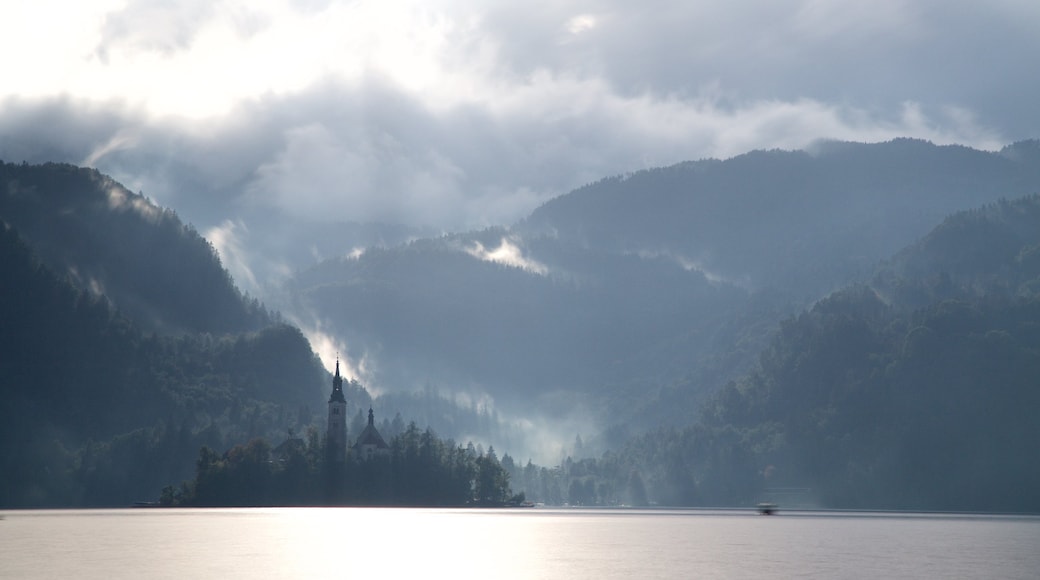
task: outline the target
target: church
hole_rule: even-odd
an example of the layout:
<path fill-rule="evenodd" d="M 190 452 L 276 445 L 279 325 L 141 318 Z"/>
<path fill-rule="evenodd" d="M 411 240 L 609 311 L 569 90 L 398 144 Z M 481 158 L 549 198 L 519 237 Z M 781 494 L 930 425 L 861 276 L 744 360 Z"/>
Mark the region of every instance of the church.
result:
<path fill-rule="evenodd" d="M 341 462 L 346 459 L 347 446 L 346 425 L 346 409 L 347 405 L 343 391 L 343 382 L 337 358 L 332 392 L 328 402 L 328 420 L 326 437 L 328 458 L 333 461 Z M 374 411 L 370 408 L 368 414 L 368 423 L 350 450 L 361 460 L 368 460 L 374 457 L 389 456 L 390 448 L 374 425 Z"/>
<path fill-rule="evenodd" d="M 368 423 L 351 450 L 361 459 L 366 460 L 376 457 L 389 455 L 390 450 L 388 445 L 374 426 L 374 413 L 370 407 L 368 414 Z"/>

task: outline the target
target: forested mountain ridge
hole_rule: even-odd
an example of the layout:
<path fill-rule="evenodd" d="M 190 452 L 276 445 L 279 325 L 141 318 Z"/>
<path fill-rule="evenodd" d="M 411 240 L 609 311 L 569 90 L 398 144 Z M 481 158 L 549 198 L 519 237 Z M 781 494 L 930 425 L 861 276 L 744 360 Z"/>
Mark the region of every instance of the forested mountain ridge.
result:
<path fill-rule="evenodd" d="M 872 279 L 840 289 L 782 324 L 750 373 L 720 389 L 689 426 L 650 430 L 597 457 L 574 456 L 554 470 L 512 466 L 514 486 L 536 501 L 566 501 L 580 505 L 620 503 L 701 506 L 747 506 L 770 500 L 785 508 L 811 507 L 873 509 L 1040 512 L 1040 465 L 1034 460 L 1040 434 L 1040 294 L 1040 196 L 1035 195 L 954 214 L 928 234 L 881 265 Z"/>
<path fill-rule="evenodd" d="M 96 171 L 55 164 L 36 166 L 0 164 L 0 329 L 0 507 L 126 505 L 135 500 L 155 498 L 162 486 L 190 475 L 201 444 L 223 449 L 257 436 L 284 437 L 287 429 L 306 430 L 327 393 L 328 376 L 299 329 L 274 321 L 258 303 L 241 296 L 208 243 L 170 212 L 132 194 Z M 359 384 L 350 383 L 346 393 L 355 404 L 370 400 Z M 33 233 L 23 237 L 19 224 Z"/>
<path fill-rule="evenodd" d="M 823 278 L 792 286 L 728 280 L 671 249 L 644 244 L 600 246 L 567 234 L 501 227 L 368 250 L 301 272 L 286 293 L 300 311 L 312 314 L 353 348 L 368 347 L 370 369 L 382 367 L 403 391 L 426 383 L 430 392 L 490 392 L 502 413 L 545 414 L 561 430 L 538 435 L 572 440 L 574 430 L 616 427 L 605 441 L 618 449 L 597 460 L 575 458 L 553 474 L 553 498 L 587 504 L 625 501 L 696 505 L 746 505 L 776 487 L 810 488 L 817 506 L 1037 510 L 1027 491 L 1040 482 L 1024 453 L 1039 439 L 1027 417 L 1037 411 L 1037 261 L 1038 203 L 1035 195 L 952 215 L 875 270 L 784 323 Z M 303 429 L 317 421 L 308 401 L 323 401 L 329 381 L 297 328 L 265 325 L 262 308 L 244 303 L 235 316 L 197 333 L 175 322 L 175 306 L 143 307 L 103 292 L 124 285 L 137 297 L 151 294 L 107 274 L 105 259 L 71 263 L 47 257 L 2 213 L 4 225 L 0 371 L 3 456 L 0 505 L 116 505 L 153 496 L 163 485 L 186 478 L 200 444 L 221 450 L 259 435 L 277 442 L 287 427 Z M 93 209 L 33 200 L 48 178 L 40 186 L 9 185 L 20 222 L 72 248 L 85 225 L 49 229 L 48 212 L 82 216 L 130 211 L 121 200 L 148 202 L 141 197 L 92 197 Z M 992 155 L 1029 166 L 998 178 L 1028 188 L 1040 157 L 1025 143 Z M 169 238 L 202 240 L 202 252 L 187 252 L 217 263 L 213 249 L 168 212 Z M 65 166 L 41 166 L 74 175 L 73 183 L 92 172 Z M 571 421 L 582 405 L 600 422 Z M 351 403 L 368 402 L 367 394 L 354 382 Z M 250 333 L 225 329 L 260 320 Z M 158 260 L 154 268 L 174 268 L 178 260 Z M 911 150 L 933 151 L 932 145 L 910 142 Z M 829 240 L 816 229 L 810 247 Z M 517 490 L 528 489 L 512 464 Z M 954 148 L 972 160 L 982 152 Z M 443 433 L 461 440 L 472 433 Z"/>
<path fill-rule="evenodd" d="M 1037 292 L 1037 278 L 1040 274 L 1040 230 L 1037 226 L 1039 209 L 1034 197 L 1014 200 L 1001 200 L 993 204 L 952 215 L 926 236 L 887 261 L 875 276 L 871 284 L 889 300 L 908 306 L 933 301 L 937 298 L 959 298 L 958 292 L 966 292 L 970 296 L 990 294 L 1013 296 L 1028 296 Z M 907 281 L 917 281 L 916 286 L 907 286 Z"/>
<path fill-rule="evenodd" d="M 304 319 L 317 319 L 328 332 L 342 338 L 352 359 L 366 361 L 373 383 L 387 390 L 415 390 L 430 382 L 438 389 L 485 392 L 498 401 L 526 401 L 537 413 L 585 406 L 596 419 L 641 429 L 662 423 L 683 426 L 705 396 L 746 372 L 783 319 L 849 283 L 869 279 L 876 265 L 916 241 L 953 212 L 1040 191 L 1040 142 L 1027 140 L 994 152 L 904 139 L 874 144 L 824 142 L 804 151 L 756 151 L 725 160 L 695 161 L 602 180 L 549 201 L 516 225 L 420 240 L 390 248 L 372 249 L 324 262 L 301 272 L 286 286 L 290 311 Z"/>
<path fill-rule="evenodd" d="M 1040 468 L 1034 458 L 1040 436 L 1040 323 L 1040 196 L 1031 196 L 953 215 L 931 233 L 881 267 L 872 282 L 838 291 L 799 316 L 785 321 L 753 373 L 721 390 L 706 410 L 700 427 L 676 436 L 688 452 L 709 433 L 734 432 L 725 460 L 710 466 L 687 455 L 686 474 L 699 472 L 707 499 L 725 497 L 710 482 L 721 473 L 743 484 L 728 489 L 745 489 L 747 501 L 771 488 L 804 487 L 813 501 L 828 507 L 964 510 L 1039 511 Z"/>
<path fill-rule="evenodd" d="M 282 437 L 288 427 L 301 432 L 311 425 L 325 391 L 328 377 L 298 329 L 280 323 L 256 332 L 220 336 L 186 333 L 173 337 L 144 332 L 102 298 L 76 287 L 46 268 L 10 226 L 1 226 L 0 237 L 0 377 L 0 505 L 7 507 L 127 505 L 138 499 L 153 499 L 164 485 L 190 475 L 199 446 L 205 444 L 222 449 L 255 436 Z M 351 401 L 368 400 L 357 384 L 351 384 Z"/>
<path fill-rule="evenodd" d="M 366 359 L 385 384 L 412 391 L 431 383 L 437 390 L 489 393 L 503 406 L 538 412 L 569 413 L 578 405 L 610 406 L 624 398 L 634 376 L 673 375 L 691 357 L 704 352 L 734 311 L 749 301 L 748 293 L 729 284 L 709 280 L 700 272 L 679 267 L 669 259 L 617 254 L 558 244 L 544 237 L 530 241 L 516 238 L 505 228 L 493 229 L 416 241 L 401 247 L 369 249 L 360 255 L 325 262 L 300 273 L 289 287 L 293 312 L 313 314 L 345 341 L 354 360 Z"/>
<path fill-rule="evenodd" d="M 80 287 L 104 297 L 143 328 L 167 333 L 188 332 L 224 333 L 259 330 L 272 322 L 257 300 L 244 300 L 210 243 L 168 209 L 159 206 L 94 170 L 64 164 L 22 165 L 0 162 L 0 220 L 16 228 L 48 267 L 61 275 L 67 275 Z"/>
<path fill-rule="evenodd" d="M 1004 198 L 1012 198 L 1040 191 L 1040 141 L 1014 143 L 995 153 L 958 146 L 938 146 L 920 140 L 900 139 L 883 143 L 822 142 L 804 151 L 754 151 L 725 160 L 693 161 L 602 180 L 545 203 L 514 228 L 525 235 L 551 235 L 561 240 L 612 251 L 651 252 L 675 255 L 720 278 L 756 287 L 780 286 L 814 298 L 869 274 L 874 265 L 911 243 L 950 214 Z"/>

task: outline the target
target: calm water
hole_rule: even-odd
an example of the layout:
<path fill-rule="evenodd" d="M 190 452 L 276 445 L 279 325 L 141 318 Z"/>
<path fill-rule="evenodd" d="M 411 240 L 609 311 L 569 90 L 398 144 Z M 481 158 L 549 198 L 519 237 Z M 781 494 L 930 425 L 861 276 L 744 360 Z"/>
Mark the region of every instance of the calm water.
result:
<path fill-rule="evenodd" d="M 770 518 L 746 512 L 659 510 L 446 510 L 339 508 L 285 509 L 47 511 L 12 511 L 0 513 L 0 578 L 373 578 L 522 578 L 545 579 L 670 578 L 1040 578 L 1040 518 L 971 516 L 787 512 Z"/>

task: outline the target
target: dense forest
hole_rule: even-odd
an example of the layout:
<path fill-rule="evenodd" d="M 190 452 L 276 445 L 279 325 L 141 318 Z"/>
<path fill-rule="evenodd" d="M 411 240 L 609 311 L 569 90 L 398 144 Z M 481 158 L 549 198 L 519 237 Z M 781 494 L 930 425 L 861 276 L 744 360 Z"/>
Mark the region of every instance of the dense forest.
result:
<path fill-rule="evenodd" d="M 0 506 L 125 505 L 136 499 L 153 497 L 162 486 L 187 477 L 200 445 L 224 448 L 253 437 L 284 433 L 287 427 L 307 428 L 323 393 L 327 375 L 299 330 L 276 320 L 257 302 L 239 294 L 208 243 L 173 215 L 94 172 L 65 165 L 23 166 L 3 164 L 0 200 L 0 380 L 3 398 L 0 414 Z M 367 394 L 354 382 L 348 392 L 354 400 L 367 401 Z"/>
<path fill-rule="evenodd" d="M 1036 193 L 1040 187 L 1040 141 L 1021 141 L 995 153 L 957 145 L 938 146 L 923 140 L 898 139 L 880 144 L 825 141 L 801 151 L 753 151 L 724 160 L 691 161 L 603 179 L 545 203 L 515 227 L 527 237 L 549 234 L 563 241 L 615 252 L 653 251 L 682 256 L 723 280 L 742 281 L 755 288 L 773 286 L 816 297 L 870 274 L 876 263 L 901 250 L 953 213 L 996 201 Z"/>
<path fill-rule="evenodd" d="M 143 330 L 165 333 L 200 332 L 217 334 L 259 330 L 272 323 L 270 315 L 257 300 L 242 295 L 219 260 L 212 245 L 189 225 L 184 224 L 174 211 L 157 205 L 94 170 L 53 163 L 38 165 L 0 163 L 0 183 L 5 187 L 0 197 L 0 220 L 15 228 L 45 266 L 83 289 L 111 303 Z"/>
<path fill-rule="evenodd" d="M 143 332 L 102 299 L 57 277 L 36 259 L 11 228 L 0 230 L 0 267 L 5 274 L 0 280 L 0 318 L 4 331 L 0 336 L 0 378 L 5 400 L 0 409 L 0 471 L 0 500 L 4 506 L 123 505 L 131 498 L 149 496 L 172 479 L 182 479 L 199 447 L 204 444 L 221 447 L 256 436 L 283 432 L 287 426 L 307 427 L 325 377 L 305 339 L 296 328 L 277 323 L 257 332 L 223 336 L 187 334 L 172 337 Z"/>
<path fill-rule="evenodd" d="M 403 432 L 390 440 L 388 454 L 362 459 L 352 452 L 344 462 L 327 460 L 325 442 L 315 429 L 309 430 L 306 439 L 290 437 L 273 449 L 265 439 L 255 439 L 219 454 L 207 447 L 202 448 L 197 459 L 195 479 L 164 488 L 159 503 L 165 506 L 375 505 L 412 506 L 486 506 L 520 505 L 524 500 L 523 494 L 513 495 L 509 483 L 510 473 L 502 466 L 492 446 L 486 451 L 439 438 L 431 429 L 421 430 L 412 422 Z"/>
<path fill-rule="evenodd" d="M 870 283 L 857 284 L 832 294 L 801 314 L 785 320 L 752 372 L 720 389 L 689 427 L 660 429 L 632 438 L 624 446 L 595 458 L 568 459 L 555 470 L 514 469 L 516 486 L 536 501 L 606 504 L 651 502 L 666 505 L 748 505 L 765 499 L 802 507 L 871 508 L 1040 512 L 1040 468 L 1034 458 L 1040 427 L 1035 418 L 1040 403 L 1040 197 L 1032 196 L 953 215 L 927 236 L 880 267 Z"/>

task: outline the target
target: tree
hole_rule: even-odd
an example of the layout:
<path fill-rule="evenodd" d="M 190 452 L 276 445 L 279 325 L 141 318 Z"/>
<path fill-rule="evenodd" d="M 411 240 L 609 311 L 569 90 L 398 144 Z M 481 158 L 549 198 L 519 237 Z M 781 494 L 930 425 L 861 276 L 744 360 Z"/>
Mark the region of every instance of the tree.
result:
<path fill-rule="evenodd" d="M 489 447 L 489 452 L 476 458 L 476 477 L 474 491 L 476 504 L 485 505 L 502 505 L 510 498 L 509 474 L 502 466 L 495 454 L 493 447 Z"/>

